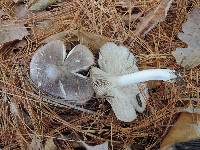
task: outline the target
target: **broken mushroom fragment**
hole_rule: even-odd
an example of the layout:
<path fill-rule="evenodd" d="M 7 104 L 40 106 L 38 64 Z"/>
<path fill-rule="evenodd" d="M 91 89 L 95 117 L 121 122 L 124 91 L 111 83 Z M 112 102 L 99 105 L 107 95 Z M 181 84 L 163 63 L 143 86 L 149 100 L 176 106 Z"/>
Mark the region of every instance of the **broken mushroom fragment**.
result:
<path fill-rule="evenodd" d="M 83 146 L 87 149 L 85 150 L 108 150 L 108 142 L 107 141 L 103 143 L 98 145 L 92 146 L 90 146 L 84 142 L 82 142 Z"/>
<path fill-rule="evenodd" d="M 93 55 L 89 49 L 83 45 L 79 44 L 72 49 L 66 57 L 66 52 L 64 42 L 57 40 L 50 42 L 43 46 L 39 48 L 32 58 L 30 65 L 30 76 L 34 83 L 41 89 L 54 96 L 77 102 L 78 103 L 82 103 L 90 99 L 93 94 L 93 90 L 90 83 L 90 80 L 86 77 L 76 72 L 88 69 L 93 63 L 94 65 L 94 60 Z"/>
<path fill-rule="evenodd" d="M 94 67 L 90 71 L 94 89 L 97 95 L 106 95 L 110 98 L 108 100 L 111 105 L 114 112 L 118 119 L 122 121 L 129 122 L 133 121 L 137 116 L 136 111 L 143 112 L 146 106 L 145 98 L 140 92 L 137 84 L 143 82 L 150 80 L 163 80 L 165 81 L 176 78 L 175 71 L 168 69 L 151 69 L 147 70 L 139 71 L 136 65 L 136 60 L 132 53 L 125 47 L 121 46 L 117 46 L 116 44 L 109 42 L 104 45 L 100 50 L 98 63 L 101 69 Z M 144 94 L 147 95 L 147 89 L 144 83 Z"/>

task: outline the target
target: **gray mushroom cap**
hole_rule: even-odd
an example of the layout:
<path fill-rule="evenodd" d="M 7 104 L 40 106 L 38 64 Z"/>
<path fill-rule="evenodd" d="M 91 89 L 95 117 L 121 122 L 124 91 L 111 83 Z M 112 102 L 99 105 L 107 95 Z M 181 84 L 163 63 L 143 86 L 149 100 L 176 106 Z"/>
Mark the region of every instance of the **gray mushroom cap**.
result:
<path fill-rule="evenodd" d="M 78 103 L 82 103 L 90 99 L 93 94 L 93 90 L 91 86 L 90 81 L 87 77 L 77 73 L 79 71 L 88 69 L 93 63 L 94 65 L 94 60 L 93 55 L 89 49 L 83 45 L 79 44 L 72 49 L 66 58 L 65 46 L 63 42 L 58 40 L 50 42 L 43 46 L 39 48 L 32 58 L 30 65 L 30 76 L 33 81 L 39 88 L 52 95 L 58 97 L 66 99 L 64 100 L 74 101 Z"/>

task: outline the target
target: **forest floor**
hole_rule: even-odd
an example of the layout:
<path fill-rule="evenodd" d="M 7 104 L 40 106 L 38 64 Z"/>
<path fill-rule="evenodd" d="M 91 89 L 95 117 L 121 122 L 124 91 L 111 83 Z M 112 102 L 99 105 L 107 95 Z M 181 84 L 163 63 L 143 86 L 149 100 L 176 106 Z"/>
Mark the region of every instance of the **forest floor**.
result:
<path fill-rule="evenodd" d="M 74 150 L 83 145 L 81 141 L 83 141 L 89 145 L 97 145 L 109 141 L 109 150 L 124 150 L 129 148 L 139 150 L 150 149 L 159 149 L 160 144 L 176 121 L 179 114 L 177 107 L 186 107 L 189 102 L 181 100 L 182 98 L 195 97 L 199 96 L 198 88 L 199 68 L 197 67 L 187 70 L 177 64 L 172 52 L 181 47 L 187 47 L 187 44 L 180 40 L 177 35 L 182 31 L 182 24 L 187 20 L 187 16 L 194 7 L 200 7 L 200 2 L 195 0 L 149 0 L 62 0 L 40 8 L 36 10 L 29 9 L 40 0 L 32 0 L 15 3 L 19 0 L 0 0 L 0 7 L 0 103 L 0 148 L 5 149 L 59 149 Z M 137 119 L 129 123 L 122 122 L 117 119 L 105 97 L 94 97 L 82 106 L 77 106 L 85 109 L 94 111 L 93 115 L 70 107 L 68 104 L 58 103 L 55 98 L 39 90 L 32 82 L 29 75 L 29 65 L 32 57 L 39 47 L 50 41 L 55 39 L 61 39 L 69 50 L 78 43 L 88 46 L 93 53 L 98 58 L 99 48 L 106 42 L 111 41 L 125 46 L 137 57 L 139 70 L 151 68 L 167 68 L 176 70 L 185 76 L 182 81 L 172 82 L 152 81 L 147 83 L 148 91 L 147 105 L 144 113 L 139 113 Z M 2 33 L 4 29 L 2 25 L 11 25 L 19 25 L 19 28 L 23 27 L 26 31 L 16 30 L 12 33 Z M 3 35 L 7 35 L 5 42 L 3 42 Z M 198 105 L 195 101 L 193 105 Z"/>

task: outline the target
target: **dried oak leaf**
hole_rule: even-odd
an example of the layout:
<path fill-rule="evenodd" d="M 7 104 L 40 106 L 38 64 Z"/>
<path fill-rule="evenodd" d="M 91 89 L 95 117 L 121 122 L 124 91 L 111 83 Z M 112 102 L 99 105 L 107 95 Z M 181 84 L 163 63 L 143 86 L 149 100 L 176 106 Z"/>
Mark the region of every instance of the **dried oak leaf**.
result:
<path fill-rule="evenodd" d="M 172 53 L 176 59 L 176 62 L 184 67 L 190 68 L 193 67 L 198 66 L 200 63 L 200 24 L 200 8 L 194 8 L 188 18 L 187 23 L 186 21 L 183 25 L 183 33 L 179 33 L 178 36 L 179 38 L 188 44 L 188 48 L 177 48 L 175 52 Z"/>
<path fill-rule="evenodd" d="M 135 34 L 137 35 L 141 35 L 143 36 L 147 34 L 150 30 L 154 28 L 156 24 L 164 20 L 167 15 L 167 13 L 170 7 L 172 2 L 174 1 L 172 0 L 161 0 L 160 4 L 153 10 L 148 13 L 148 14 L 139 20 L 141 21 L 137 24 L 136 29 L 136 30 Z"/>
<path fill-rule="evenodd" d="M 29 35 L 29 33 L 24 25 L 20 24 L 1 24 L 0 27 L 0 44 L 3 44 L 11 41 L 18 40 L 22 40 L 23 37 Z"/>
<path fill-rule="evenodd" d="M 198 138 L 199 138 L 199 129 L 198 125 L 199 123 L 198 119 L 200 116 L 199 114 L 183 113 L 182 112 L 175 124 L 169 131 L 165 138 L 162 142 L 160 148 L 162 150 L 169 150 L 169 147 L 176 143 L 181 142 L 183 142 L 191 140 Z"/>

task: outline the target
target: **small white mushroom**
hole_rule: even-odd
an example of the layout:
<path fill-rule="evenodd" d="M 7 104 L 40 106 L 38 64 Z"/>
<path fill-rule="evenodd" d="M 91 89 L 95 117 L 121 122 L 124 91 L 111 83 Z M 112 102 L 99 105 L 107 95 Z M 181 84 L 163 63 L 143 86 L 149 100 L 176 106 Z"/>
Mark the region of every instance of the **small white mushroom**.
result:
<path fill-rule="evenodd" d="M 139 71 L 136 65 L 136 60 L 132 53 L 125 47 L 121 46 L 117 46 L 116 44 L 112 43 L 106 43 L 100 50 L 98 63 L 101 69 L 93 67 L 90 72 L 93 83 L 93 87 L 97 95 L 106 95 L 110 97 L 108 101 L 109 101 L 115 114 L 119 120 L 127 122 L 133 121 L 137 116 L 136 111 L 141 112 L 145 111 L 146 104 L 144 96 L 143 97 L 138 88 L 137 83 L 144 82 L 150 80 L 163 80 L 165 81 L 176 78 L 175 71 L 168 69 L 151 69 L 147 70 Z M 146 87 L 144 92 L 146 96 L 147 91 Z"/>
<path fill-rule="evenodd" d="M 90 99 L 93 94 L 93 90 L 90 83 L 89 79 L 82 75 L 76 72 L 88 69 L 94 62 L 93 54 L 91 52 L 88 48 L 80 44 L 74 47 L 71 51 L 66 57 L 66 51 L 65 46 L 63 42 L 58 40 L 50 42 L 43 46 L 39 48 L 37 52 L 33 56 L 30 65 L 30 76 L 34 83 L 41 89 L 54 96 L 77 102 L 78 103 L 82 103 Z"/>

